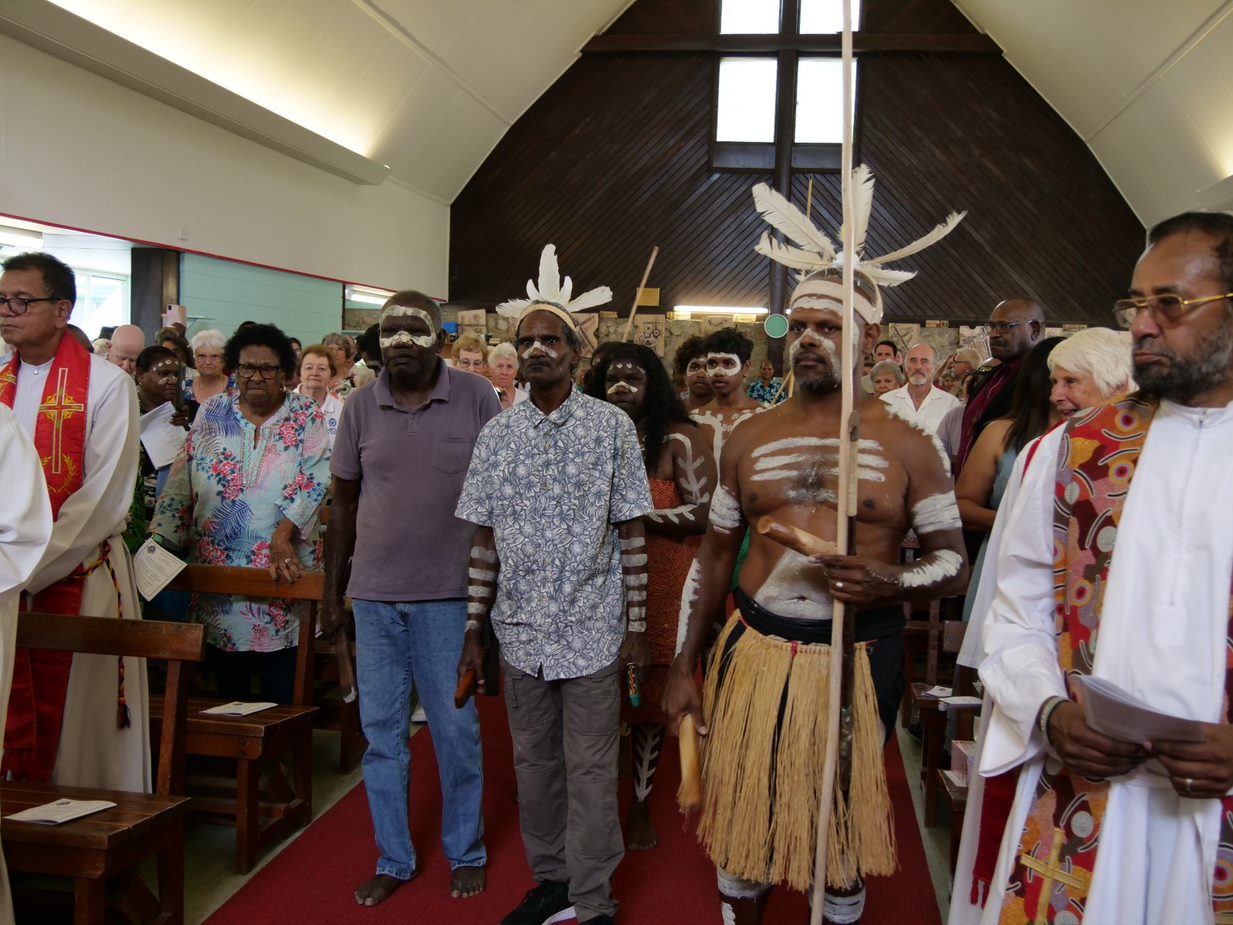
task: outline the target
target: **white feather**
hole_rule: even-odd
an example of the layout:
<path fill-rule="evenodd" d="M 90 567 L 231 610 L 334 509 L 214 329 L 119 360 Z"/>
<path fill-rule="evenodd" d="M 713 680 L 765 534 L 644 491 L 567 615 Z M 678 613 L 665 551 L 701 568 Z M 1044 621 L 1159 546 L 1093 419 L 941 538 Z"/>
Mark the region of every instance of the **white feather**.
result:
<path fill-rule="evenodd" d="M 862 272 L 880 286 L 893 287 L 914 278 L 916 271 L 909 271 L 891 270 L 874 264 L 862 263 L 859 265 Z"/>
<path fill-rule="evenodd" d="M 574 312 L 608 303 L 612 298 L 612 293 L 609 287 L 602 286 L 590 290 L 578 296 L 566 305 L 567 310 Z"/>
<path fill-rule="evenodd" d="M 951 232 L 966 216 L 966 212 L 961 213 L 951 213 L 944 222 L 935 227 L 932 231 L 911 244 L 885 255 L 872 259 L 866 262 L 879 265 L 893 262 L 916 253 L 930 246 Z"/>
<path fill-rule="evenodd" d="M 764 232 L 754 251 L 790 268 L 808 272 L 819 269 L 827 265 L 827 261 L 820 255 L 813 252 L 785 245 L 772 238 L 769 233 Z"/>
<path fill-rule="evenodd" d="M 853 241 L 853 249 L 858 254 L 862 253 L 865 244 L 874 195 L 874 178 L 871 170 L 867 165 L 861 164 L 853 171 L 852 184 L 853 215 L 855 230 Z"/>
<path fill-rule="evenodd" d="M 532 303 L 533 299 L 516 299 L 514 300 L 508 300 L 497 305 L 495 310 L 499 315 L 510 317 L 518 317 L 526 307 Z"/>
<path fill-rule="evenodd" d="M 559 304 L 567 306 L 569 305 L 572 290 L 572 279 L 567 275 L 560 287 L 559 296 Z"/>
<path fill-rule="evenodd" d="M 533 301 L 537 300 L 539 297 L 533 280 L 528 280 L 527 289 L 528 300 Z"/>
<path fill-rule="evenodd" d="M 559 269 L 554 245 L 548 244 L 544 248 L 541 254 L 537 287 L 538 298 L 555 303 L 559 302 L 561 285 Z"/>
<path fill-rule="evenodd" d="M 833 259 L 836 251 L 834 243 L 811 222 L 805 215 L 783 196 L 766 184 L 757 184 L 752 190 L 756 207 L 764 219 L 800 247 L 816 252 L 828 260 Z"/>

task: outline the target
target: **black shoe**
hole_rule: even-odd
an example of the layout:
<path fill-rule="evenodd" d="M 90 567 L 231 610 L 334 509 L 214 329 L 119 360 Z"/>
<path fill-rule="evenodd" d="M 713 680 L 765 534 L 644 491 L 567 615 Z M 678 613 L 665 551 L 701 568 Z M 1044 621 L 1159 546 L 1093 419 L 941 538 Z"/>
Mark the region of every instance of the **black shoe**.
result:
<path fill-rule="evenodd" d="M 568 897 L 568 882 L 544 881 L 528 892 L 519 906 L 502 920 L 501 925 L 551 925 L 574 918 L 576 914 Z"/>

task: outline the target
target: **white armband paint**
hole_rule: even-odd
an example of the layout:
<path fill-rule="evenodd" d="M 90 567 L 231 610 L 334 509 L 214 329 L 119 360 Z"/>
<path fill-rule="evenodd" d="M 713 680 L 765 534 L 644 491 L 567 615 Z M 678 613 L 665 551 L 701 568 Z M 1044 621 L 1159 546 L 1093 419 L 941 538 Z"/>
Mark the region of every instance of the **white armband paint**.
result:
<path fill-rule="evenodd" d="M 912 526 L 917 535 L 922 535 L 944 531 L 961 529 L 962 523 L 954 492 L 947 491 L 924 498 L 912 508 Z"/>
<path fill-rule="evenodd" d="M 475 559 L 493 564 L 497 563 L 498 559 L 496 550 L 479 546 L 475 546 L 471 549 L 470 556 Z"/>
<path fill-rule="evenodd" d="M 729 533 L 735 530 L 740 526 L 741 518 L 741 511 L 739 503 L 735 497 L 725 485 L 720 484 L 712 501 L 709 520 L 712 527 L 720 532 Z"/>
<path fill-rule="evenodd" d="M 941 549 L 928 554 L 918 562 L 905 568 L 901 574 L 900 582 L 902 587 L 906 589 L 928 587 L 941 582 L 958 574 L 962 567 L 963 559 L 959 554 L 949 549 Z"/>

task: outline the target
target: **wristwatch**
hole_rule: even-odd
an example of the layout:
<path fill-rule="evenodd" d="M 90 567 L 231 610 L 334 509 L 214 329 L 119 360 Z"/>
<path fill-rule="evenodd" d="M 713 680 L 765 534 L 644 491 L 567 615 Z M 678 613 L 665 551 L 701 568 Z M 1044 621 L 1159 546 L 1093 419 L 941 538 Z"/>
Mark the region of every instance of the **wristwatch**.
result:
<path fill-rule="evenodd" d="M 1055 696 L 1048 699 L 1041 708 L 1039 715 L 1038 726 L 1042 734 L 1048 742 L 1049 739 L 1048 732 L 1048 727 L 1049 721 L 1054 711 L 1060 706 L 1070 702 L 1068 698 L 1059 696 Z"/>

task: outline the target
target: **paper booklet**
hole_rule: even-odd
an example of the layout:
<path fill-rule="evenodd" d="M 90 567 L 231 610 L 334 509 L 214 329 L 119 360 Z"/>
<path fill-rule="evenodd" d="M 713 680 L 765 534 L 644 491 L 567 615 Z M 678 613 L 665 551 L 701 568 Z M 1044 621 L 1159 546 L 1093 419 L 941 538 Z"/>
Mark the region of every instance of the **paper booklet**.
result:
<path fill-rule="evenodd" d="M 278 706 L 273 702 L 243 702 L 237 701 L 219 705 L 202 711 L 201 714 L 238 717 L 245 716 Z"/>
<path fill-rule="evenodd" d="M 12 821 L 27 822 L 48 825 L 56 825 L 111 808 L 118 804 L 104 800 L 84 801 L 65 798 L 4 817 Z"/>
<path fill-rule="evenodd" d="M 170 402 L 166 402 L 140 417 L 140 440 L 155 468 L 160 469 L 170 465 L 185 445 L 187 432 L 183 427 L 171 423 L 177 408 Z"/>
<path fill-rule="evenodd" d="M 1097 732 L 1119 741 L 1137 743 L 1152 740 L 1167 740 L 1183 742 L 1199 742 L 1204 740 L 1203 723 L 1171 716 L 1158 712 L 1109 681 L 1079 674 L 1074 679 L 1082 694 L 1082 699 L 1087 725 Z"/>
<path fill-rule="evenodd" d="M 185 562 L 150 538 L 140 547 L 133 559 L 135 580 L 140 594 L 146 601 L 150 601 L 166 587 L 186 566 Z"/>

